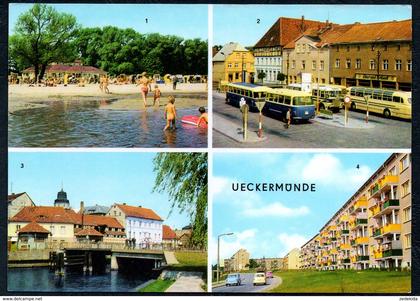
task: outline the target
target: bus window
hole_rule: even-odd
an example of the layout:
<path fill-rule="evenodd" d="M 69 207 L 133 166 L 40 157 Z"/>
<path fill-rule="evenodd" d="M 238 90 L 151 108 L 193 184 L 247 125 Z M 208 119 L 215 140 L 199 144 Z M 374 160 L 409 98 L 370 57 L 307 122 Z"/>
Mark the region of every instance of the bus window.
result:
<path fill-rule="evenodd" d="M 392 92 L 390 92 L 384 91 L 383 96 L 383 100 L 386 101 L 392 101 Z"/>
<path fill-rule="evenodd" d="M 356 93 L 355 89 L 350 89 L 350 95 L 355 96 L 356 94 Z"/>
<path fill-rule="evenodd" d="M 291 105 L 291 100 L 290 96 L 285 96 L 284 99 L 284 104 L 289 105 Z"/>
<path fill-rule="evenodd" d="M 364 90 L 359 89 L 355 91 L 355 95 L 359 97 L 363 97 L 364 96 L 363 91 Z"/>
<path fill-rule="evenodd" d="M 372 96 L 373 99 L 382 100 L 382 92 L 379 90 L 374 90 Z"/>
<path fill-rule="evenodd" d="M 367 88 L 364 92 L 364 96 L 372 96 L 372 90 L 368 89 Z"/>
<path fill-rule="evenodd" d="M 313 102 L 311 98 L 312 97 L 304 96 L 293 97 L 293 105 L 299 106 L 306 105 L 312 105 L 313 103 Z"/>
<path fill-rule="evenodd" d="M 403 102 L 401 97 L 397 96 L 393 96 L 393 102 L 402 103 Z"/>

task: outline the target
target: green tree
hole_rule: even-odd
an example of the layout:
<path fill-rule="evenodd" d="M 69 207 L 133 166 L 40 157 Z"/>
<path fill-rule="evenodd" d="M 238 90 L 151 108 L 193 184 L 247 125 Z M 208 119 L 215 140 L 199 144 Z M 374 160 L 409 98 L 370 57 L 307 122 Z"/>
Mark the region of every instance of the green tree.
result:
<path fill-rule="evenodd" d="M 286 75 L 282 73 L 277 73 L 277 80 L 280 81 L 284 81 L 286 79 Z"/>
<path fill-rule="evenodd" d="M 263 84 L 263 81 L 266 76 L 266 73 L 265 72 L 261 70 L 261 71 L 258 72 L 258 79 L 260 79 L 262 84 Z"/>
<path fill-rule="evenodd" d="M 193 246 L 202 247 L 207 246 L 207 194 L 208 184 L 207 153 L 158 153 L 154 159 L 154 170 L 156 174 L 155 184 L 152 191 L 162 192 L 166 191 L 169 196 L 171 204 L 171 212 L 176 206 L 181 213 L 186 211 L 190 216 L 192 227 L 192 233 L 191 242 Z"/>
<path fill-rule="evenodd" d="M 38 81 L 43 78 L 47 66 L 53 62 L 65 62 L 74 60 L 76 55 L 74 47 L 73 40 L 78 27 L 75 17 L 69 14 L 57 12 L 53 7 L 43 4 L 34 4 L 30 10 L 20 15 L 14 29 L 14 33 L 9 39 L 9 57 L 18 64 L 21 68 L 30 66 L 34 66 L 35 78 Z"/>
<path fill-rule="evenodd" d="M 250 259 L 249 264 L 249 268 L 254 269 L 254 268 L 258 268 L 260 266 L 257 262 L 256 260 L 252 259 Z"/>

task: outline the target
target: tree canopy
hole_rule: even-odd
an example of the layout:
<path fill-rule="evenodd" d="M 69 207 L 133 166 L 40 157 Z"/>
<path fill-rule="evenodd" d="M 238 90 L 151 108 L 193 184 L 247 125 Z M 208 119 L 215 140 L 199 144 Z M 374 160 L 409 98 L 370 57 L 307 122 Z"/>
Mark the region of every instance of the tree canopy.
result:
<path fill-rule="evenodd" d="M 88 28 L 82 28 L 76 24 L 76 18 L 71 15 L 57 12 L 51 7 L 47 5 L 35 4 L 29 11 L 20 15 L 14 32 L 9 41 L 9 55 L 10 67 L 19 72 L 30 66 L 36 68 L 41 65 L 43 69 L 52 62 L 63 63 L 72 62 L 77 58 L 81 59 L 83 64 L 96 67 L 106 71 L 111 75 L 126 74 L 138 74 L 145 71 L 149 74 L 207 74 L 207 42 L 200 39 L 186 39 L 172 35 L 162 35 L 158 33 L 142 34 L 130 28 L 124 29 L 111 26 Z M 36 73 L 42 78 L 43 72 Z"/>
<path fill-rule="evenodd" d="M 64 13 L 60 13 L 50 6 L 43 4 L 35 4 L 30 10 L 20 15 L 14 29 L 14 33 L 9 39 L 9 60 L 13 62 L 15 68 L 19 69 L 30 66 L 34 66 L 36 78 L 42 78 L 46 68 L 51 62 L 67 62 L 75 59 L 75 54 L 72 41 L 78 28 L 75 17 L 69 14 Z"/>
<path fill-rule="evenodd" d="M 176 207 L 181 213 L 185 211 L 189 214 L 192 226 L 192 234 L 191 241 L 192 245 L 199 247 L 203 247 L 207 245 L 207 192 L 208 188 L 207 157 L 207 153 L 158 153 L 154 159 L 154 170 L 156 173 L 155 185 L 152 191 L 162 192 L 166 191 L 169 195 L 171 206 L 171 212 Z"/>

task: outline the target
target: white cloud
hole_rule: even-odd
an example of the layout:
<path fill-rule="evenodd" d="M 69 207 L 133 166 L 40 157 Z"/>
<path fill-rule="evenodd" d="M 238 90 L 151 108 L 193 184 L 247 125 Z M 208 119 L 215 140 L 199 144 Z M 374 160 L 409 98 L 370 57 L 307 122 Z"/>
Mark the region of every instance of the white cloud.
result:
<path fill-rule="evenodd" d="M 211 183 L 212 191 L 214 196 L 223 192 L 227 192 L 226 191 L 231 184 L 233 180 L 226 177 L 219 177 L 213 176 L 211 179 Z"/>
<path fill-rule="evenodd" d="M 276 202 L 262 206 L 247 208 L 242 211 L 242 214 L 249 217 L 265 217 L 269 216 L 286 217 L 294 217 L 306 215 L 309 213 L 309 208 L 305 206 L 301 206 L 296 208 L 291 208 L 284 206 L 281 202 Z"/>
<path fill-rule="evenodd" d="M 294 234 L 282 233 L 277 236 L 277 237 L 282 245 L 283 245 L 282 250 L 283 250 L 281 254 L 278 255 L 282 257 L 284 256 L 293 249 L 296 248 L 300 248 L 303 244 L 307 242 L 307 238 L 299 234 Z"/>

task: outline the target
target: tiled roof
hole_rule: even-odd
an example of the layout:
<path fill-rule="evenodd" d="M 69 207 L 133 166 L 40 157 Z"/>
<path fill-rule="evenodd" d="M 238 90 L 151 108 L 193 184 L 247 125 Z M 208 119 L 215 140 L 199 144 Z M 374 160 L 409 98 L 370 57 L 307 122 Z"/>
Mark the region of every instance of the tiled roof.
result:
<path fill-rule="evenodd" d="M 56 65 L 51 65 L 46 68 L 46 73 L 55 72 L 79 73 L 86 73 L 101 74 L 105 74 L 106 72 L 102 70 L 92 66 L 88 66 L 74 65 L 73 66 L 69 65 L 59 64 L 54 64 Z M 34 67 L 29 67 L 23 71 L 23 73 L 34 72 Z"/>
<path fill-rule="evenodd" d="M 103 236 L 103 234 L 94 229 L 90 228 L 88 229 L 83 229 L 79 231 L 74 235 L 76 236 Z"/>
<path fill-rule="evenodd" d="M 25 207 L 9 220 L 15 222 L 30 222 L 34 221 L 38 223 L 64 223 L 77 224 L 76 213 L 71 209 L 66 209 L 62 207 L 36 206 L 29 207 Z"/>
<path fill-rule="evenodd" d="M 94 206 L 88 206 L 84 208 L 84 213 L 87 214 L 107 214 L 109 210 L 109 207 L 105 206 L 97 205 L 97 204 Z"/>
<path fill-rule="evenodd" d="M 231 42 L 226 44 L 225 44 L 219 52 L 213 57 L 212 61 L 225 61 L 226 57 L 230 55 L 233 51 L 248 51 L 248 50 L 238 43 Z"/>
<path fill-rule="evenodd" d="M 305 31 L 311 28 L 317 28 L 324 25 L 324 22 L 302 19 L 292 18 L 280 17 L 265 34 L 255 45 L 254 48 L 258 48 L 280 46 L 284 47 L 287 44 L 299 36 Z"/>
<path fill-rule="evenodd" d="M 171 226 L 164 225 L 163 226 L 162 231 L 163 229 L 162 239 L 167 240 L 176 239 L 177 237 L 176 233 L 169 227 Z"/>
<path fill-rule="evenodd" d="M 22 233 L 50 233 L 50 231 L 49 231 L 37 223 L 35 222 L 31 222 L 22 228 L 17 232 Z"/>
<path fill-rule="evenodd" d="M 35 221 L 39 223 L 68 223 L 80 225 L 82 224 L 82 215 L 74 212 L 72 209 L 66 209 L 62 207 L 34 206 L 36 207 L 25 207 L 20 211 L 16 215 L 10 219 L 10 221 L 21 222 L 30 222 Z M 105 226 L 113 228 L 123 229 L 123 226 L 119 223 L 117 219 L 107 216 L 84 215 L 83 220 L 83 225 L 96 226 Z"/>
<path fill-rule="evenodd" d="M 13 193 L 10 195 L 8 195 L 8 202 L 12 201 L 21 196 L 26 193 L 24 192 L 20 193 L 16 193 L 18 194 Z"/>
<path fill-rule="evenodd" d="M 124 213 L 126 216 L 135 217 L 154 220 L 163 221 L 160 216 L 159 216 L 152 210 L 147 208 L 131 206 L 127 205 L 116 204 Z"/>
<path fill-rule="evenodd" d="M 374 23 L 362 24 L 356 23 L 345 33 L 333 41 L 331 43 L 356 43 L 386 41 L 412 41 L 412 21 L 410 18 L 409 20 L 397 21 Z"/>

